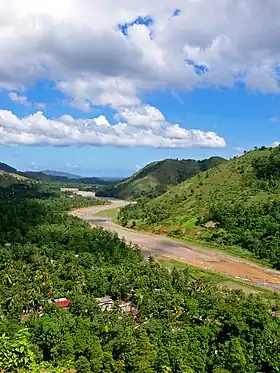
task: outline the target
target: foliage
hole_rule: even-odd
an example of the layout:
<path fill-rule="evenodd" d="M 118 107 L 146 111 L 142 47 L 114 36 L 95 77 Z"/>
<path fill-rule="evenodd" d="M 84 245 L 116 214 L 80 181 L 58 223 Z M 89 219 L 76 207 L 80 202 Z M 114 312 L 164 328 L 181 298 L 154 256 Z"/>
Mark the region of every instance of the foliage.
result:
<path fill-rule="evenodd" d="M 276 316 L 279 306 L 277 302 L 264 301 L 256 296 L 247 296 L 240 291 L 218 290 L 202 278 L 194 279 L 188 270 L 168 270 L 151 259 L 145 262 L 139 250 L 126 244 L 114 234 L 101 229 L 92 229 L 86 224 L 68 215 L 66 210 L 76 206 L 95 202 L 82 199 L 78 200 L 37 187 L 15 188 L 1 196 L 1 221 L 0 276 L 1 289 L 0 296 L 0 359 L 4 372 L 37 372 L 61 373 L 71 369 L 78 372 L 113 373 L 197 373 L 224 372 L 243 373 L 275 373 L 279 371 L 280 341 L 280 319 Z M 114 308 L 110 311 L 102 311 L 94 298 L 110 295 L 114 302 Z M 129 301 L 138 311 L 137 317 L 121 311 L 118 305 L 121 301 Z M 48 300 L 65 296 L 72 301 L 70 307 L 62 309 Z M 15 238 L 14 224 L 18 230 Z"/>
<path fill-rule="evenodd" d="M 118 215 L 118 219 L 121 225 L 163 232 L 176 237 L 190 237 L 205 242 L 214 242 L 220 245 L 237 245 L 248 250 L 254 254 L 255 258 L 267 260 L 273 267 L 280 269 L 280 217 L 279 213 L 280 171 L 280 147 L 274 148 L 262 148 L 254 150 L 212 169 L 202 173 L 172 188 L 162 196 L 149 200 L 142 200 L 136 205 L 130 205 L 121 209 Z M 210 228 L 204 225 L 210 221 Z"/>
<path fill-rule="evenodd" d="M 112 186 L 100 192 L 97 195 L 114 197 L 126 199 L 153 198 L 157 197 L 163 194 L 170 186 L 175 185 L 198 174 L 201 171 L 205 171 L 220 164 L 225 162 L 225 159 L 218 157 L 211 157 L 211 158 L 198 161 L 192 159 L 184 160 L 169 159 L 149 164 L 139 171 L 127 179 Z"/>

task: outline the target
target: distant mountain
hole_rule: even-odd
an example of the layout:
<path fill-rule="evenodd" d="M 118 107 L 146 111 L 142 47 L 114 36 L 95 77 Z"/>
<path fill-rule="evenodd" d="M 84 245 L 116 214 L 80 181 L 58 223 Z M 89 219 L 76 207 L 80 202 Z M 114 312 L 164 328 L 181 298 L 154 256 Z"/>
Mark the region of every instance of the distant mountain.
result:
<path fill-rule="evenodd" d="M 153 198 L 158 196 L 167 191 L 169 187 L 180 183 L 196 175 L 201 172 L 209 169 L 222 163 L 226 162 L 226 160 L 220 157 L 212 157 L 210 158 L 199 161 L 191 159 L 186 160 L 170 159 L 151 163 L 146 166 L 128 178 L 120 182 L 114 184 L 112 188 L 111 186 L 98 194 L 107 197 L 109 196 L 126 199 L 133 199 L 143 197 Z"/>
<path fill-rule="evenodd" d="M 27 171 L 20 174 L 29 178 L 41 181 L 50 182 L 56 182 L 61 183 L 66 186 L 80 187 L 79 186 L 79 185 L 86 184 L 111 185 L 112 183 L 113 182 L 105 181 L 96 177 L 94 177 L 84 178 L 76 175 L 69 174 L 65 173 L 69 176 L 53 175 L 51 175 L 44 172 Z M 75 177 L 76 176 L 76 178 L 70 178 L 70 175 Z M 65 174 L 63 173 L 57 172 L 60 174 Z"/>
<path fill-rule="evenodd" d="M 82 184 L 92 184 L 105 186 L 113 184 L 112 182 L 103 180 L 96 177 L 92 177 L 84 178 L 80 176 L 73 174 L 62 172 L 57 171 L 45 170 L 40 172 L 28 171 L 22 172 L 4 163 L 0 162 L 0 188 L 9 186 L 13 184 L 16 184 L 28 181 L 32 181 L 55 182 L 72 185 L 76 184 L 75 187 L 77 187 Z"/>
<path fill-rule="evenodd" d="M 82 179 L 82 177 L 78 175 L 73 174 L 65 172 L 56 171 L 50 170 L 44 170 L 40 172 L 49 176 L 61 177 L 71 179 L 73 180 Z"/>

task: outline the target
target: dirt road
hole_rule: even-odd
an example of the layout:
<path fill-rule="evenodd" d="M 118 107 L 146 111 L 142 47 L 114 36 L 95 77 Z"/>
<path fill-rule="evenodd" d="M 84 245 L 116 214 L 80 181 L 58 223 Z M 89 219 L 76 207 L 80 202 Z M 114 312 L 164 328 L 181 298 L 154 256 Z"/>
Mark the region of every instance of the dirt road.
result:
<path fill-rule="evenodd" d="M 109 219 L 97 216 L 98 212 L 110 209 L 125 206 L 129 202 L 118 200 L 111 200 L 111 205 L 96 206 L 85 208 L 75 210 L 71 212 L 72 215 L 89 222 L 93 226 L 98 226 L 117 233 L 120 237 L 124 237 L 126 241 L 130 242 L 139 246 L 142 250 L 148 254 L 155 254 L 172 259 L 176 259 L 186 263 L 203 269 L 212 270 L 235 277 L 256 285 L 272 289 L 276 291 L 280 291 L 280 272 L 275 270 L 268 269 L 238 258 L 210 249 L 204 248 L 198 245 L 174 241 L 164 236 L 158 236 L 130 230 L 121 227 L 113 223 Z"/>

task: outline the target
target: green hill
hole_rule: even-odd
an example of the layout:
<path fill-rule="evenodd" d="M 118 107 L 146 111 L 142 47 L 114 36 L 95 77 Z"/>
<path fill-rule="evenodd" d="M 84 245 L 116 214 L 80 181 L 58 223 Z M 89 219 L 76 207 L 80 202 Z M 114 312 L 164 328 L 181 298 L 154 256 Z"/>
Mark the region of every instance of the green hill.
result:
<path fill-rule="evenodd" d="M 19 184 L 24 183 L 29 180 L 28 179 L 25 175 L 21 173 L 15 168 L 7 164 L 0 162 L 0 188 L 6 188 L 14 184 Z"/>
<path fill-rule="evenodd" d="M 118 183 L 102 192 L 100 195 L 126 199 L 135 199 L 141 197 L 145 197 L 149 198 L 156 197 L 166 192 L 170 186 L 175 185 L 196 175 L 200 172 L 211 168 L 225 162 L 225 159 L 218 157 L 213 157 L 208 159 L 197 161 L 192 159 L 184 160 L 168 159 L 161 161 L 150 163 L 142 169 L 123 181 Z"/>
<path fill-rule="evenodd" d="M 16 174 L 17 172 L 18 171 L 14 168 L 4 163 L 0 162 L 0 171 L 3 171 L 8 173 L 12 173 Z"/>
<path fill-rule="evenodd" d="M 19 174 L 14 173 L 10 173 L 0 170 L 0 188 L 6 188 L 14 184 L 19 184 L 27 181 L 28 180 L 26 177 L 18 175 Z"/>
<path fill-rule="evenodd" d="M 129 206 L 121 210 L 118 217 L 119 221 L 124 225 L 128 224 L 137 228 L 151 230 L 158 233 L 163 233 L 178 237 L 193 238 L 208 242 L 215 242 L 221 245 L 238 245 L 251 251 L 258 258 L 267 258 L 273 266 L 280 269 L 280 148 L 268 148 L 262 147 L 202 173 L 170 189 L 163 195 L 148 201 L 141 202 L 134 206 Z"/>

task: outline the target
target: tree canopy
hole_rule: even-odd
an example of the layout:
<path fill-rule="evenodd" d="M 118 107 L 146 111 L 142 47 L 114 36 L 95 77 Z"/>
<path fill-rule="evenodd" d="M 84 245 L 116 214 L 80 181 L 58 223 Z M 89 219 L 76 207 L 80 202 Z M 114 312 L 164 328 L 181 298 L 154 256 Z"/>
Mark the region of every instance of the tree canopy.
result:
<path fill-rule="evenodd" d="M 230 291 L 218 289 L 202 278 L 198 280 L 192 277 L 187 269 L 170 271 L 153 260 L 144 260 L 139 250 L 127 244 L 113 233 L 100 229 L 92 229 L 86 224 L 67 214 L 68 209 L 103 202 L 98 200 L 89 200 L 78 197 L 71 198 L 66 194 L 55 193 L 50 189 L 37 186 L 19 186 L 1 192 L 0 217 L 1 230 L 0 251 L 0 368 L 5 372 L 27 372 L 134 373 L 255 373 L 259 372 L 272 373 L 280 372 L 280 337 L 279 300 L 276 294 L 274 301 L 270 302 L 255 295 L 246 295 L 241 291 Z M 110 311 L 103 311 L 95 299 L 109 295 L 115 304 Z M 119 306 L 122 302 L 129 302 L 138 311 L 134 314 L 123 312 Z M 71 302 L 68 308 L 60 307 L 51 300 L 65 297 Z"/>

